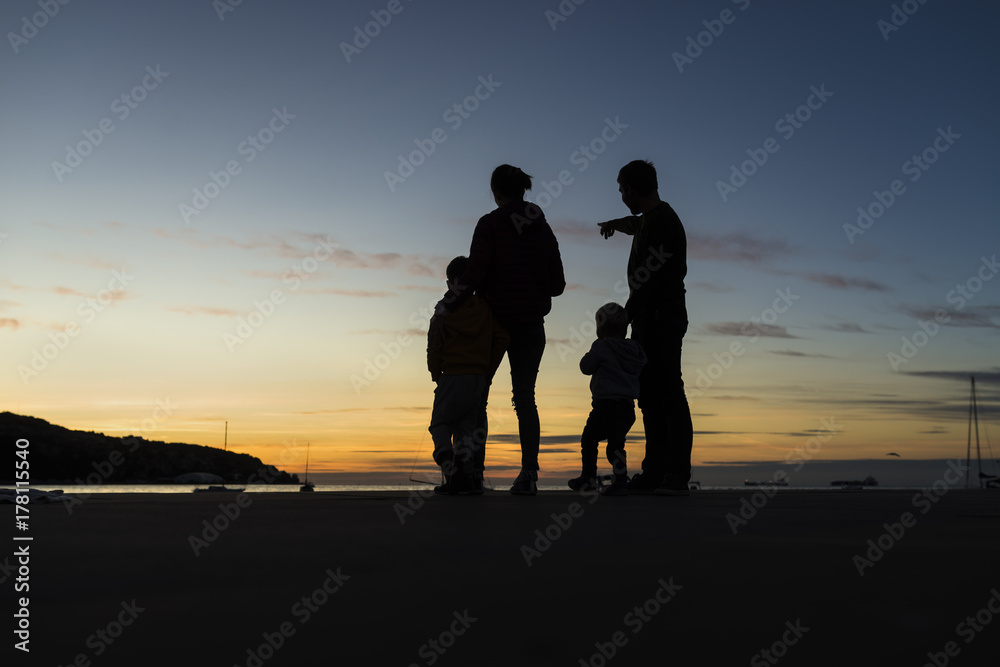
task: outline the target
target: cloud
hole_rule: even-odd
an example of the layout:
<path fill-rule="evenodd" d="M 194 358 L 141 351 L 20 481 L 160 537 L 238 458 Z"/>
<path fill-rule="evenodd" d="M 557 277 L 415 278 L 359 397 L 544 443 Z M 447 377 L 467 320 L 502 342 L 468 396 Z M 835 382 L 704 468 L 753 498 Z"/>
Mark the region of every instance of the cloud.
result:
<path fill-rule="evenodd" d="M 974 306 L 964 308 L 959 311 L 948 311 L 940 320 L 935 317 L 941 313 L 942 309 L 903 307 L 902 311 L 919 320 L 936 321 L 946 326 L 961 327 L 980 327 L 1000 329 L 1000 323 L 992 321 L 996 319 L 1000 320 L 1000 306 Z"/>
<path fill-rule="evenodd" d="M 983 370 L 975 371 L 902 371 L 900 373 L 907 376 L 931 379 L 947 380 L 956 382 L 960 382 L 967 385 L 970 383 L 970 377 L 975 377 L 977 384 L 1000 384 L 1000 367 L 993 367 L 993 369 L 988 371 Z"/>
<path fill-rule="evenodd" d="M 391 337 L 402 336 L 424 337 L 428 334 L 426 330 L 411 328 L 412 329 L 400 330 L 376 329 L 353 330 L 347 333 L 358 335 L 368 335 L 389 336 Z"/>
<path fill-rule="evenodd" d="M 549 435 L 540 437 L 540 444 L 549 445 L 574 444 L 579 444 L 580 440 L 580 433 L 565 435 Z M 496 434 L 490 433 L 489 438 L 490 442 L 513 444 L 520 444 L 520 438 L 518 434 Z M 578 453 L 579 449 L 568 450 L 569 451 Z M 545 452 L 554 451 L 546 448 Z"/>
<path fill-rule="evenodd" d="M 827 359 L 837 358 L 832 356 L 818 353 L 808 353 L 792 350 L 776 350 L 769 353 L 795 357 L 822 358 L 829 358 Z"/>
<path fill-rule="evenodd" d="M 52 291 L 59 295 L 71 295 L 85 297 L 89 295 L 73 288 L 61 286 L 57 286 L 53 288 L 52 287 Z"/>
<path fill-rule="evenodd" d="M 382 298 L 395 296 L 395 293 L 387 291 L 363 290 L 354 290 L 338 288 L 316 288 L 314 289 L 303 289 L 301 293 L 308 294 L 319 294 L 360 297 Z"/>
<path fill-rule="evenodd" d="M 21 325 L 19 320 L 11 318 L 0 318 L 0 328 L 6 327 L 15 330 L 19 329 Z"/>
<path fill-rule="evenodd" d="M 860 324 L 848 322 L 826 325 L 825 325 L 820 328 L 831 331 L 847 333 L 871 333 L 863 328 Z"/>
<path fill-rule="evenodd" d="M 867 279 L 855 277 L 851 277 L 828 273 L 806 273 L 802 274 L 791 274 L 798 275 L 806 280 L 837 289 L 853 289 L 855 288 L 870 291 L 889 291 L 888 287 L 880 283 Z"/>
<path fill-rule="evenodd" d="M 176 306 L 167 309 L 168 311 L 183 313 L 189 315 L 205 315 L 216 316 L 237 317 L 244 314 L 243 312 L 225 308 L 204 306 Z"/>
<path fill-rule="evenodd" d="M 719 294 L 735 292 L 733 285 L 722 285 L 706 282 L 696 282 L 686 285 L 689 291 L 699 291 Z"/>
<path fill-rule="evenodd" d="M 752 336 L 757 335 L 762 337 L 796 339 L 801 337 L 790 334 L 784 326 L 761 324 L 746 322 L 719 322 L 705 325 L 704 329 L 710 333 L 718 335 L 739 336 Z"/>
<path fill-rule="evenodd" d="M 444 274 L 445 258 L 387 252 L 370 253 L 355 251 L 333 241 L 331 235 L 312 232 L 290 231 L 284 234 L 257 234 L 244 241 L 191 228 L 175 229 L 158 228 L 153 231 L 157 236 L 202 249 L 207 249 L 219 247 L 253 251 L 266 256 L 304 260 L 311 257 L 317 260 L 321 257 L 326 257 L 323 263 L 337 269 L 401 270 L 410 275 L 421 277 L 436 277 Z M 261 272 L 261 277 L 272 277 Z"/>
<path fill-rule="evenodd" d="M 75 255 L 55 252 L 51 252 L 46 255 L 62 264 L 74 264 L 80 266 L 105 270 L 116 270 L 122 267 L 122 263 L 116 263 L 92 257 L 80 257 Z"/>
<path fill-rule="evenodd" d="M 756 238 L 744 232 L 717 234 L 702 232 L 691 232 L 687 234 L 689 258 L 701 260 L 714 260 L 755 264 L 770 263 L 782 257 L 801 256 L 800 252 L 784 240 Z"/>

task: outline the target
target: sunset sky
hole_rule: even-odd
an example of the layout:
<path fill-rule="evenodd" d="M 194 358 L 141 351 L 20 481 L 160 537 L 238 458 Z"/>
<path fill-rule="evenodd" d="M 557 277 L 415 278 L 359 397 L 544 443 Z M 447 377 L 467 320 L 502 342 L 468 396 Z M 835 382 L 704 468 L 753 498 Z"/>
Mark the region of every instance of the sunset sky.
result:
<path fill-rule="evenodd" d="M 622 302 L 629 237 L 600 238 L 595 223 L 627 214 L 614 182 L 620 166 L 636 158 L 650 159 L 659 170 L 660 195 L 676 209 L 688 232 L 688 328 L 683 368 L 696 429 L 693 463 L 782 460 L 833 422 L 839 428 L 815 456 L 826 459 L 880 458 L 892 450 L 905 459 L 964 457 L 970 373 L 977 376 L 981 409 L 1000 434 L 1000 225 L 997 6 L 990 3 L 903 2 L 911 15 L 886 3 L 644 2 L 288 2 L 197 0 L 57 4 L 12 0 L 2 6 L 0 161 L 0 408 L 76 429 L 219 446 L 228 419 L 230 448 L 299 472 L 311 442 L 311 471 L 369 471 L 405 479 L 415 458 L 430 462 L 429 420 L 433 389 L 425 362 L 426 322 L 452 256 L 467 254 L 475 221 L 494 207 L 487 184 L 494 166 L 511 162 L 536 178 L 532 192 L 559 239 L 568 285 L 545 322 L 548 340 L 537 389 L 542 428 L 542 475 L 579 467 L 579 436 L 589 409 L 588 381 L 577 365 L 592 340 L 593 311 L 607 301 Z M 499 473 L 519 459 L 506 361 L 493 385 L 488 468 Z M 641 420 L 628 450 L 641 457 Z"/>

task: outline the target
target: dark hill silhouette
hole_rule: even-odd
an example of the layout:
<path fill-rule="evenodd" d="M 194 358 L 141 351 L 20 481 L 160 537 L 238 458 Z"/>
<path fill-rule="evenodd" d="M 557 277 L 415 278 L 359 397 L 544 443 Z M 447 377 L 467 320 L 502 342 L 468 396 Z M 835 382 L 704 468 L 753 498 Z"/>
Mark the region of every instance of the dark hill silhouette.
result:
<path fill-rule="evenodd" d="M 298 483 L 298 477 L 264 464 L 256 457 L 206 446 L 148 440 L 135 436 L 115 437 L 90 431 L 73 431 L 38 418 L 2 412 L 0 416 L 0 439 L 14 450 L 18 438 L 28 439 L 31 483 L 80 483 L 95 480 L 95 473 L 101 476 L 101 483 L 138 483 L 171 482 L 179 475 L 198 472 L 216 474 L 227 482 L 246 483 L 250 475 L 255 475 L 254 481 L 265 482 L 261 475 L 263 468 L 275 483 Z M 0 471 L 0 483 L 13 484 L 14 465 Z"/>

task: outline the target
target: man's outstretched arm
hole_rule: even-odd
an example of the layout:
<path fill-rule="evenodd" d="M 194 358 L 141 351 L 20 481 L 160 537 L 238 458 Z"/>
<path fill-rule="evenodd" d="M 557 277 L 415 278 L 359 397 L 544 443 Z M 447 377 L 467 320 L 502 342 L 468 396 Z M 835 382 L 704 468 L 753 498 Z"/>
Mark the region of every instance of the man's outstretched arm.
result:
<path fill-rule="evenodd" d="M 629 216 L 622 218 L 616 219 L 601 223 L 598 223 L 599 231 L 605 239 L 609 238 L 617 230 L 629 235 L 634 235 L 639 228 L 641 221 L 640 216 Z"/>

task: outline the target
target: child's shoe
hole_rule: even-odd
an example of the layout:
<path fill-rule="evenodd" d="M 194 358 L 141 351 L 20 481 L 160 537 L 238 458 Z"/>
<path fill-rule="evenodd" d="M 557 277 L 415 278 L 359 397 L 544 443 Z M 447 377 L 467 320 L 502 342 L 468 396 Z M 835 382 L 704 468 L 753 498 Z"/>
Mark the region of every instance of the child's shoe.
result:
<path fill-rule="evenodd" d="M 627 496 L 629 495 L 627 474 L 616 474 L 611 484 L 605 487 L 601 488 L 599 492 L 601 496 Z"/>
<path fill-rule="evenodd" d="M 575 491 L 592 491 L 598 489 L 599 483 L 596 475 L 589 475 L 583 474 L 568 481 L 568 487 Z"/>

